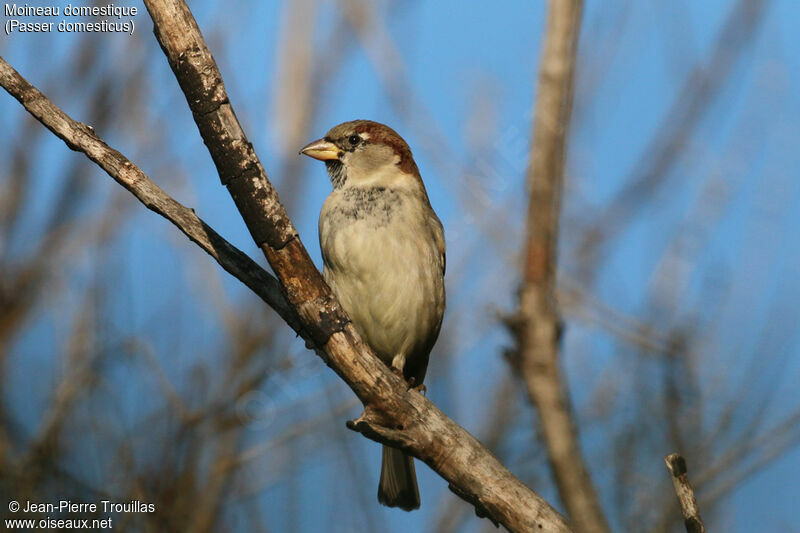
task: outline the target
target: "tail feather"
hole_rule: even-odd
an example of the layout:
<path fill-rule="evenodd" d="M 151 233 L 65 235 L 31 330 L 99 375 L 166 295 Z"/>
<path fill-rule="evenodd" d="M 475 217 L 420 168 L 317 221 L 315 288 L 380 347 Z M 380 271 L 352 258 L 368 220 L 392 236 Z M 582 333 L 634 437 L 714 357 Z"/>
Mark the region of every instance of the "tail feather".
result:
<path fill-rule="evenodd" d="M 381 474 L 378 491 L 378 499 L 381 504 L 391 507 L 395 507 L 410 511 L 420 507 L 420 500 L 413 458 L 407 455 L 400 450 L 391 447 L 383 446 Z"/>

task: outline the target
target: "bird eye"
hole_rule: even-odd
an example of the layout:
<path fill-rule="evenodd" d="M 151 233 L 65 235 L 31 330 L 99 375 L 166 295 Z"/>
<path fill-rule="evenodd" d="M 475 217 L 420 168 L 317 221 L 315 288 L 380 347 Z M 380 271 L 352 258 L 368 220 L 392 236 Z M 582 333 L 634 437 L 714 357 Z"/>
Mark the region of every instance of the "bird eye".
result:
<path fill-rule="evenodd" d="M 349 143 L 353 146 L 357 145 L 361 140 L 360 136 L 356 134 L 352 134 L 348 139 Z"/>

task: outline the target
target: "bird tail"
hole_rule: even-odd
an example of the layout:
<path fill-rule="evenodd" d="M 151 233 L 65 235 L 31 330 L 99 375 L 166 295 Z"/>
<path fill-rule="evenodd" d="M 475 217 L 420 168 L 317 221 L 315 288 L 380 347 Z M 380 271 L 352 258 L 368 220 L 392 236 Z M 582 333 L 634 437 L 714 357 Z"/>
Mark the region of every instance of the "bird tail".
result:
<path fill-rule="evenodd" d="M 413 458 L 400 450 L 383 445 L 382 460 L 382 466 L 378 492 L 378 499 L 380 503 L 389 507 L 395 507 L 410 511 L 420 507 L 420 499 Z"/>

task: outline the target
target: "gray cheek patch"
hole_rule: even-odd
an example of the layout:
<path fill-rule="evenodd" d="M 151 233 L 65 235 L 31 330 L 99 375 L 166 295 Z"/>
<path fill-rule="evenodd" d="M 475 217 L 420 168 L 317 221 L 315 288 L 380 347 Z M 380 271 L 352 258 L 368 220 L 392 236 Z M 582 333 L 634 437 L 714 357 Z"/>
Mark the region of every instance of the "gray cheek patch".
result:
<path fill-rule="evenodd" d="M 366 148 L 358 154 L 357 160 L 359 169 L 365 173 L 377 172 L 386 166 L 391 164 L 395 161 L 396 156 L 391 147 L 384 145 L 370 145 L 367 150 Z"/>

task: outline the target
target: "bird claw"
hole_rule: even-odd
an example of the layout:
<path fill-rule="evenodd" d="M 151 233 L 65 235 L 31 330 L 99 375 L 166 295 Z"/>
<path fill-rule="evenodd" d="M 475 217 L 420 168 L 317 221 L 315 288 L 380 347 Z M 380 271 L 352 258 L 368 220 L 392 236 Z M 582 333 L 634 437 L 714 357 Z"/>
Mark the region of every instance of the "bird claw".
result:
<path fill-rule="evenodd" d="M 415 382 L 416 382 L 415 378 L 412 376 L 409 380 L 408 382 L 409 386 L 409 390 L 414 390 L 422 394 L 422 395 L 426 395 L 427 389 L 426 385 L 424 383 L 420 383 L 420 384 L 415 386 Z"/>
<path fill-rule="evenodd" d="M 416 385 L 415 377 L 411 376 L 407 381 L 408 385 L 408 390 L 414 390 L 421 393 L 421 394 L 426 395 L 427 387 L 423 384 Z M 401 378 L 405 380 L 405 377 L 402 370 L 394 366 L 390 366 L 392 373 Z"/>

